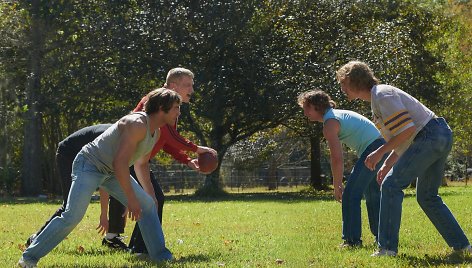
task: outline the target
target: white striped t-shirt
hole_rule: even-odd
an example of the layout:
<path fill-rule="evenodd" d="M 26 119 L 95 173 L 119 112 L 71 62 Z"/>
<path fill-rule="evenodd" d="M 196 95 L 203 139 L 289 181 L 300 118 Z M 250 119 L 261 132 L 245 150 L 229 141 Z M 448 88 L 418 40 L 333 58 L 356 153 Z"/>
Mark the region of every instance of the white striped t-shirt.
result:
<path fill-rule="evenodd" d="M 373 121 L 386 141 L 390 140 L 394 136 L 396 136 L 405 130 L 412 126 L 416 126 L 416 131 L 408 141 L 393 150 L 399 155 L 406 151 L 414 138 L 417 134 L 430 120 L 436 116 L 433 112 L 413 97 L 405 92 L 393 86 L 383 84 L 374 86 L 371 90 L 371 107 L 373 115 Z"/>

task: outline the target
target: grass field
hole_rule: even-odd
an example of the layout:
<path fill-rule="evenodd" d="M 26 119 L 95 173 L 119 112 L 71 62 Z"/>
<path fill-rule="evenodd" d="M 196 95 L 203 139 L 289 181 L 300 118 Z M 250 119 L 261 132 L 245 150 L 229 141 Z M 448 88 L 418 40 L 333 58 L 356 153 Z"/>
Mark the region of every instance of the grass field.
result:
<path fill-rule="evenodd" d="M 374 239 L 368 230 L 364 204 L 363 207 L 363 233 L 364 247 L 354 250 L 339 249 L 341 230 L 341 205 L 332 200 L 330 193 L 291 192 L 275 193 L 250 193 L 230 194 L 228 198 L 213 200 L 196 199 L 188 196 L 169 196 L 164 209 L 163 227 L 168 247 L 174 254 L 176 260 L 159 265 L 165 267 L 426 267 L 430 266 L 449 267 L 472 267 L 472 258 L 454 255 L 421 210 L 416 202 L 413 190 L 408 189 L 404 201 L 399 253 L 398 257 L 373 258 L 369 255 L 375 250 Z M 101 238 L 94 230 L 98 223 L 99 204 L 95 202 L 90 205 L 83 220 L 71 234 L 55 249 L 39 262 L 39 267 L 155 267 L 151 263 L 126 253 L 115 252 L 101 246 Z M 0 267 L 14 267 L 21 254 L 24 240 L 39 227 L 59 207 L 59 202 L 41 202 L 29 199 L 15 200 L 0 200 Z M 472 186 L 441 187 L 442 197 L 451 209 L 468 236 L 472 238 L 471 216 L 472 212 Z M 135 222 L 128 222 L 125 235 L 130 235 Z"/>

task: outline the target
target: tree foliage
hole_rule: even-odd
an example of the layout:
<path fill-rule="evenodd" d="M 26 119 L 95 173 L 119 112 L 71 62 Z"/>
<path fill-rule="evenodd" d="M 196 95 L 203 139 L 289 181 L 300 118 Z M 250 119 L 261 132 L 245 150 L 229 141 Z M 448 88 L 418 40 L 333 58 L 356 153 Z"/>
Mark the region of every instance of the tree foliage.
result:
<path fill-rule="evenodd" d="M 306 122 L 296 102 L 298 93 L 315 88 L 326 90 L 338 103 L 339 107 L 356 110 L 368 115 L 368 104 L 347 102 L 340 92 L 335 77 L 335 70 L 352 58 L 368 62 L 382 81 L 400 87 L 450 117 L 459 133 L 461 148 L 467 148 L 465 137 L 470 129 L 457 115 L 470 117 L 464 99 L 470 104 L 470 42 L 461 37 L 470 33 L 470 20 L 466 19 L 471 6 L 467 1 L 444 3 L 440 1 L 334 0 L 312 1 L 307 0 L 167 1 L 163 0 L 91 1 L 2 1 L 0 21 L 0 101 L 2 130 L 0 134 L 0 168 L 12 167 L 9 177 L 16 177 L 21 166 L 28 168 L 20 159 L 40 164 L 41 170 L 34 179 L 40 181 L 48 191 L 58 192 L 53 159 L 57 143 L 68 134 L 90 124 L 112 122 L 131 110 L 143 95 L 151 89 L 163 85 L 166 73 L 171 67 L 182 66 L 195 71 L 196 92 L 193 103 L 183 106 L 179 128 L 193 133 L 200 144 L 214 147 L 222 160 L 230 147 L 239 142 L 247 143 L 254 134 L 283 125 L 316 143 L 321 139 L 320 127 Z M 218 171 L 208 177 L 205 186 L 218 192 L 220 186 Z M 30 152 L 31 142 L 39 136 L 40 152 Z M 34 131 L 27 130 L 33 125 L 28 119 L 32 114 L 39 120 Z M 35 87 L 35 95 L 29 94 L 27 80 Z M 452 113 L 445 107 L 456 106 L 459 113 Z"/>

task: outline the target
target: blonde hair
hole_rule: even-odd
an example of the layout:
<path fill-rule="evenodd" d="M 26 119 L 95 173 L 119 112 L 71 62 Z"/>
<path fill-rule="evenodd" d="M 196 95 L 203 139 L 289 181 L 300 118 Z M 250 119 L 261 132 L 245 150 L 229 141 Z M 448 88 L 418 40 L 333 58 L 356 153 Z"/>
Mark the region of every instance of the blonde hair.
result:
<path fill-rule="evenodd" d="M 380 82 L 378 78 L 376 78 L 373 72 L 367 64 L 363 62 L 359 61 L 351 61 L 346 64 L 337 70 L 336 77 L 339 83 L 347 80 L 352 88 L 356 90 L 369 90 Z"/>
<path fill-rule="evenodd" d="M 303 108 L 305 105 L 309 105 L 313 106 L 315 110 L 323 113 L 329 108 L 335 108 L 336 104 L 330 97 L 327 93 L 321 90 L 316 89 L 316 90 L 309 91 L 301 93 L 298 97 L 298 102 L 299 106 Z"/>
<path fill-rule="evenodd" d="M 182 77 L 185 76 L 191 77 L 193 80 L 194 76 L 193 72 L 188 69 L 180 67 L 178 67 L 170 70 L 169 71 L 167 74 L 165 87 L 171 83 L 176 82 Z"/>

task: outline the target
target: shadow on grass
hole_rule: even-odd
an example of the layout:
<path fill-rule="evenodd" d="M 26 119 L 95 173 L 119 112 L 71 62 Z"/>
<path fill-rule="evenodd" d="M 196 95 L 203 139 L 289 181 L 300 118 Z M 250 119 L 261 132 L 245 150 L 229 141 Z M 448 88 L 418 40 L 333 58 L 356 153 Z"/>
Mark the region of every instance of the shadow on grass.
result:
<path fill-rule="evenodd" d="M 400 258 L 407 260 L 410 266 L 415 267 L 428 267 L 437 266 L 450 265 L 459 266 L 462 264 L 466 264 L 470 265 L 472 262 L 472 256 L 465 256 L 457 253 L 453 253 L 445 256 L 432 256 L 426 255 L 423 257 L 410 256 L 402 254 L 399 255 Z"/>
<path fill-rule="evenodd" d="M 3 205 L 25 204 L 35 204 L 39 203 L 56 204 L 59 206 L 62 204 L 62 199 L 50 198 L 51 199 L 46 198 L 28 197 L 10 197 L 8 198 L 0 198 L 0 204 Z"/>
<path fill-rule="evenodd" d="M 311 189 L 294 192 L 279 192 L 275 191 L 259 192 L 233 193 L 225 193 L 216 197 L 211 197 L 197 196 L 193 194 L 173 195 L 166 195 L 166 201 L 204 202 L 238 201 L 275 202 L 285 202 L 289 203 L 293 202 L 316 201 L 330 201 L 334 200 L 331 189 L 320 191 L 316 191 Z M 23 197 L 12 197 L 10 198 L 0 198 L 0 205 L 27 204 L 44 203 L 62 205 L 62 199 L 56 198 L 45 198 Z M 461 191 L 453 189 L 453 187 L 445 187 L 446 190 L 441 192 L 439 196 L 453 196 L 461 193 Z M 416 198 L 416 193 L 415 189 L 410 187 L 405 190 L 404 198 Z M 91 203 L 100 202 L 97 200 L 92 200 Z"/>
<path fill-rule="evenodd" d="M 202 254 L 192 254 L 187 256 L 181 257 L 178 259 L 174 259 L 170 261 L 155 262 L 151 261 L 148 257 L 141 257 L 131 256 L 130 261 L 137 260 L 146 262 L 147 264 L 152 266 L 157 265 L 157 267 L 175 267 L 176 265 L 193 264 L 197 265 L 198 263 L 207 262 L 211 259 L 209 256 Z M 142 263 L 137 263 L 139 264 L 133 264 L 126 266 L 129 267 L 142 267 Z"/>
<path fill-rule="evenodd" d="M 256 202 L 292 202 L 315 201 L 329 201 L 334 200 L 331 191 L 301 191 L 299 192 L 270 192 L 248 193 L 227 193 L 223 195 L 216 197 L 204 197 L 192 195 L 178 195 L 166 196 L 166 200 L 173 201 L 198 202 L 210 202 L 233 201 L 239 201 L 243 202 L 247 201 Z"/>
<path fill-rule="evenodd" d="M 153 267 L 157 264 L 157 267 L 175 267 L 176 265 L 193 264 L 198 265 L 198 263 L 207 262 L 212 259 L 211 257 L 203 254 L 191 254 L 187 256 L 183 256 L 177 259 L 174 259 L 170 261 L 165 261 L 156 263 L 150 260 L 148 255 L 143 255 L 139 256 L 118 251 L 113 250 L 101 249 L 88 249 L 80 253 L 76 250 L 70 249 L 64 251 L 64 255 L 65 254 L 78 257 L 83 256 L 95 256 L 108 255 L 119 254 L 120 257 L 126 254 L 126 258 L 130 263 L 123 266 L 112 266 L 115 267 L 143 267 L 143 262 L 147 264 L 145 267 Z M 60 266 L 63 267 L 81 267 L 86 268 L 93 267 L 97 267 L 97 264 L 91 264 L 93 265 L 82 263 L 79 264 L 75 263 L 72 264 L 66 263 Z"/>
<path fill-rule="evenodd" d="M 305 190 L 307 191 L 293 192 L 275 192 L 241 193 L 229 193 L 216 197 L 204 197 L 192 195 L 170 195 L 166 196 L 166 201 L 202 202 L 240 201 L 243 202 L 248 201 L 255 202 L 262 202 L 267 201 L 274 202 L 286 202 L 290 203 L 292 202 L 315 201 L 330 201 L 334 199 L 331 191 L 321 191 Z M 22 197 L 20 198 L 0 198 L 0 205 L 29 204 L 44 203 L 61 205 L 63 200 L 57 199 L 34 198 L 30 197 Z M 93 200 L 90 202 L 98 202 L 97 200 Z"/>

